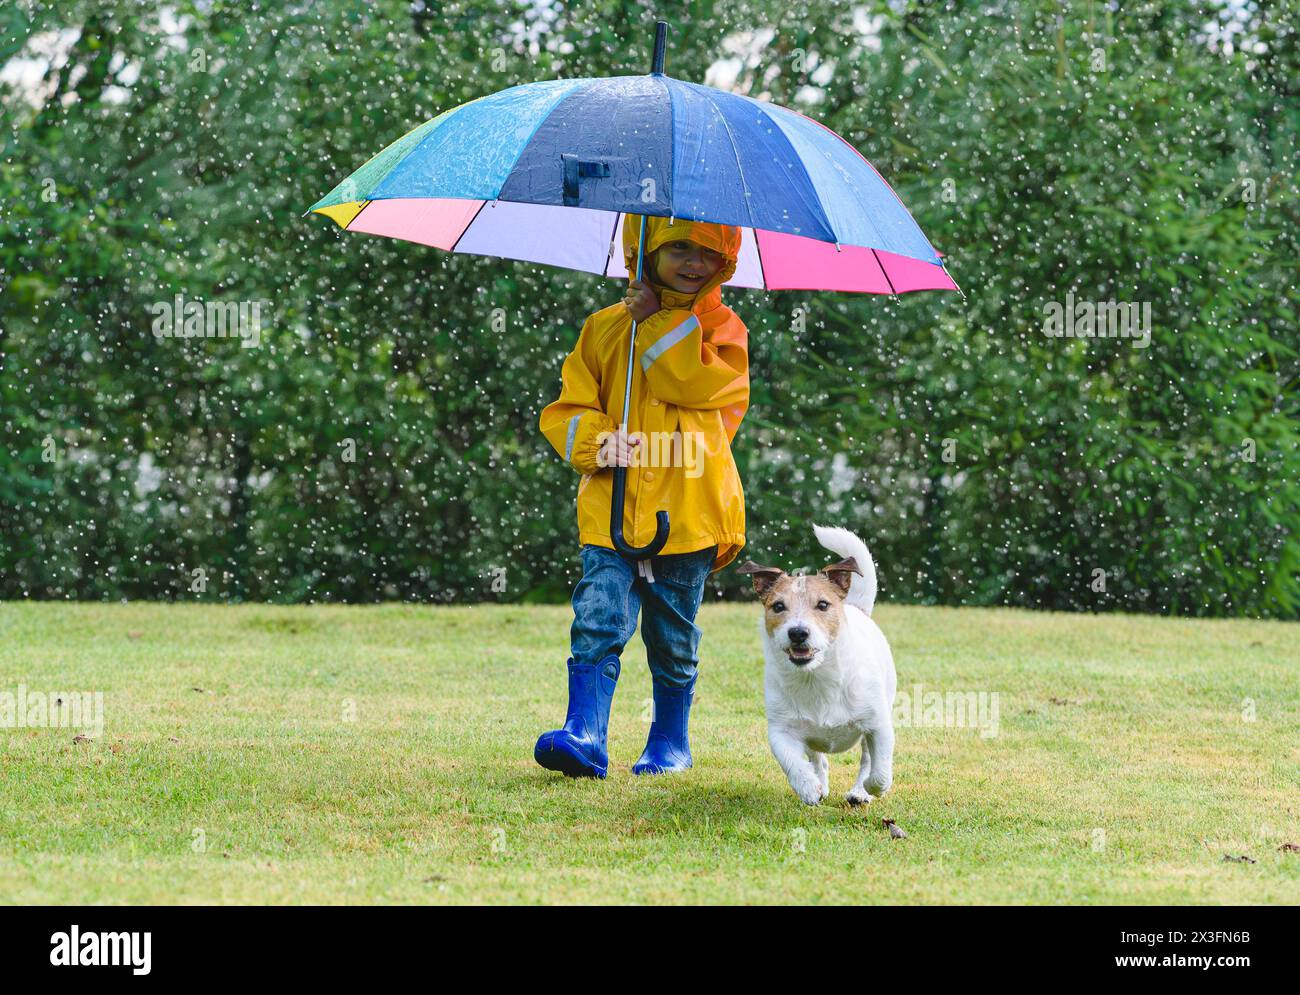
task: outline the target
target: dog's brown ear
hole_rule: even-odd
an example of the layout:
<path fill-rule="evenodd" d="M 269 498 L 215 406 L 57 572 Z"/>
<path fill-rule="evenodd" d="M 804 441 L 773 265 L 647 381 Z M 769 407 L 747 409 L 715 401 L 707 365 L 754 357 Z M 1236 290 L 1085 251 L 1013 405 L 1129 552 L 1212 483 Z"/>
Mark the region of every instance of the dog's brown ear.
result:
<path fill-rule="evenodd" d="M 785 572 L 778 568 L 762 566 L 749 559 L 737 571 L 743 574 L 750 574 L 756 594 L 762 598 L 783 573 Z"/>
<path fill-rule="evenodd" d="M 828 578 L 843 594 L 847 595 L 851 584 L 852 574 L 863 575 L 854 557 L 849 557 L 841 562 L 823 567 L 820 572 L 826 574 Z"/>

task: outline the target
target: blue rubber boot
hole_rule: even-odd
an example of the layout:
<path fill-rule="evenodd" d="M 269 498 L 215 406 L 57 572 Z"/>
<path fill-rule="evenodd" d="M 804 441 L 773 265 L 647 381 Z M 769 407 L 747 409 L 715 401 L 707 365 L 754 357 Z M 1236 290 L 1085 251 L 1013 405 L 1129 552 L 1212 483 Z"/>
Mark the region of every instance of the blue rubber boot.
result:
<path fill-rule="evenodd" d="M 612 699 L 620 672 L 619 656 L 610 655 L 598 664 L 576 664 L 571 657 L 568 663 L 569 685 L 569 701 L 566 719 L 562 728 L 541 734 L 535 747 L 535 760 L 545 768 L 558 771 L 570 777 L 606 777 L 608 764 L 607 741 L 608 721 Z"/>
<path fill-rule="evenodd" d="M 644 751 L 632 769 L 634 774 L 656 774 L 680 771 L 693 767 L 689 744 L 688 729 L 689 714 L 693 699 L 695 677 L 682 689 L 653 684 L 654 716 Z"/>

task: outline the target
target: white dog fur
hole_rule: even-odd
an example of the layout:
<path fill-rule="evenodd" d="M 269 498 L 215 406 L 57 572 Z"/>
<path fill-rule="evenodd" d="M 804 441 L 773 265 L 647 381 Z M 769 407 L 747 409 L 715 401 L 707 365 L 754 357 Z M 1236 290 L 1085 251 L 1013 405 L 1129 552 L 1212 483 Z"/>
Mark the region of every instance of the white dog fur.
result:
<path fill-rule="evenodd" d="M 891 787 L 894 738 L 892 711 L 897 679 L 892 655 L 885 636 L 870 616 L 878 589 L 874 564 L 864 542 L 847 529 L 813 526 L 820 545 L 845 559 L 811 576 L 794 576 L 749 562 L 741 570 L 751 574 L 766 611 L 760 627 L 765 655 L 765 697 L 770 747 L 798 798 L 814 806 L 829 795 L 828 753 L 844 752 L 862 743 L 859 771 L 846 799 L 852 805 L 865 804 Z"/>

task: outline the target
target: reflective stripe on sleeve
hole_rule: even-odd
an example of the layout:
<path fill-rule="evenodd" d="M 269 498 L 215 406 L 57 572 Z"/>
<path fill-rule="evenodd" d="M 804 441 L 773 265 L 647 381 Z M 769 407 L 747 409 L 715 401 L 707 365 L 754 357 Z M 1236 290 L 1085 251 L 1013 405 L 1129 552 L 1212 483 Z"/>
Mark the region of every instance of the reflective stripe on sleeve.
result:
<path fill-rule="evenodd" d="M 699 324 L 698 318 L 693 314 L 688 320 L 667 333 L 644 351 L 641 361 L 644 371 L 648 371 L 649 367 L 665 352 L 688 336 Z"/>
<path fill-rule="evenodd" d="M 565 457 L 566 461 L 571 461 L 571 457 L 577 430 L 582 414 L 571 416 L 568 427 L 565 452 Z"/>

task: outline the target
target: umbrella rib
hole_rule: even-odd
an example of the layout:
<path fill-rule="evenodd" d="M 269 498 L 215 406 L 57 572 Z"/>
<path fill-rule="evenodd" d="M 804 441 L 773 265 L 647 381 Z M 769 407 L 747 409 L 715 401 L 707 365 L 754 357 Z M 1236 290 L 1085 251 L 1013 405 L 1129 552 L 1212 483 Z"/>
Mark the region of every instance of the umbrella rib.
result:
<path fill-rule="evenodd" d="M 703 94 L 715 111 L 725 130 L 732 149 L 745 195 L 744 201 L 751 228 L 755 227 L 748 185 L 733 134 L 727 121 L 721 109 L 708 92 L 708 87 L 696 87 Z"/>
<path fill-rule="evenodd" d="M 876 249 L 872 248 L 872 253 L 885 278 L 890 290 L 891 294 L 896 297 L 898 296 L 887 271 Z"/>
<path fill-rule="evenodd" d="M 670 206 L 670 212 L 675 212 L 672 202 L 676 188 L 675 168 L 676 164 L 675 115 L 673 107 L 672 92 L 666 81 L 661 79 L 661 83 L 668 99 L 669 121 L 669 168 L 668 175 L 669 185 L 668 198 Z"/>
<path fill-rule="evenodd" d="M 473 217 L 458 236 L 456 240 L 449 251 L 454 254 L 458 245 L 464 235 L 477 219 L 479 215 L 488 202 L 487 200 L 483 200 L 480 204 Z"/>
<path fill-rule="evenodd" d="M 759 240 L 757 229 L 751 227 L 751 232 L 753 232 L 756 254 L 760 268 L 760 276 L 762 283 L 762 289 L 768 290 L 766 279 L 765 267 L 764 267 L 761 254 L 761 246 Z"/>
<path fill-rule="evenodd" d="M 621 216 L 619 212 L 613 212 L 614 220 L 608 243 L 607 252 L 607 257 L 602 276 L 609 277 L 609 266 L 613 255 L 615 242 L 615 237 L 617 233 L 618 225 Z"/>
<path fill-rule="evenodd" d="M 752 98 L 745 98 L 755 105 L 771 124 L 775 135 L 780 137 L 788 149 L 793 161 L 799 168 L 814 198 L 811 203 L 801 193 L 800 197 L 810 214 L 816 219 L 824 222 L 826 230 L 831 234 L 838 251 L 839 235 L 821 199 L 821 194 L 811 176 L 802 156 L 794 147 L 792 141 L 781 126 L 773 108 L 795 114 L 799 113 L 782 107 Z"/>
<path fill-rule="evenodd" d="M 829 133 L 836 139 L 847 147 L 868 166 L 895 199 L 906 216 L 932 250 L 935 251 L 933 245 L 904 203 L 902 199 L 871 161 L 866 158 L 855 146 L 840 134 L 814 118 L 796 111 L 793 111 Z"/>
<path fill-rule="evenodd" d="M 362 206 L 353 216 L 343 228 L 345 231 L 350 229 L 351 226 L 373 201 L 366 199 Z"/>

